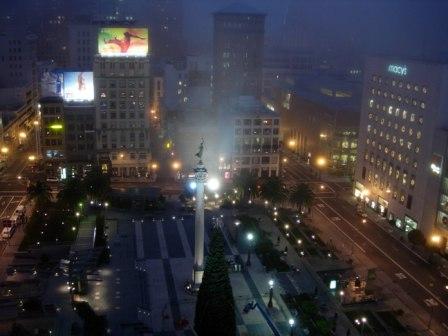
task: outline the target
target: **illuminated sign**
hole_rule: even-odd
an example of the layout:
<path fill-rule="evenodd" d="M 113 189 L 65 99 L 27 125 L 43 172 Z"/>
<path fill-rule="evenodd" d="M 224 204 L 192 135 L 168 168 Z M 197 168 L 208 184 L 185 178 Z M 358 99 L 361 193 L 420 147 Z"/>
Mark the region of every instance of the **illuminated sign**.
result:
<path fill-rule="evenodd" d="M 64 72 L 63 91 L 63 97 L 65 101 L 93 101 L 94 97 L 93 72 Z"/>
<path fill-rule="evenodd" d="M 143 57 L 148 55 L 149 36 L 147 28 L 114 28 L 101 28 L 98 37 L 98 51 L 101 56 L 113 57 L 124 56 L 134 56 Z"/>
<path fill-rule="evenodd" d="M 48 126 L 51 128 L 49 129 L 55 130 L 59 130 L 63 129 L 63 125 L 61 124 L 55 124 Z"/>
<path fill-rule="evenodd" d="M 388 67 L 388 71 L 395 74 L 403 76 L 407 75 L 407 66 L 403 65 L 398 65 L 390 64 Z"/>
<path fill-rule="evenodd" d="M 434 154 L 433 153 L 432 158 L 430 164 L 430 168 L 433 173 L 437 175 L 440 175 L 441 173 L 442 162 L 443 158 L 440 155 Z"/>

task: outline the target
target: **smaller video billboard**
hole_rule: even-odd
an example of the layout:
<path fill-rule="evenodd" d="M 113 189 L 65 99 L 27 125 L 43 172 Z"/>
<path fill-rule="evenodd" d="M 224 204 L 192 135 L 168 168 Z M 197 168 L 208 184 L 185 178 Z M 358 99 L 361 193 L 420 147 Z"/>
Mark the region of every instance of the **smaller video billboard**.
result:
<path fill-rule="evenodd" d="M 64 72 L 63 91 L 63 99 L 66 101 L 94 101 L 94 95 L 93 72 L 78 72 Z"/>
<path fill-rule="evenodd" d="M 149 37 L 147 28 L 122 28 L 113 27 L 109 28 L 100 28 L 98 36 L 98 51 L 101 56 L 111 57 L 124 56 L 133 56 L 142 57 L 147 56 L 149 47 Z"/>

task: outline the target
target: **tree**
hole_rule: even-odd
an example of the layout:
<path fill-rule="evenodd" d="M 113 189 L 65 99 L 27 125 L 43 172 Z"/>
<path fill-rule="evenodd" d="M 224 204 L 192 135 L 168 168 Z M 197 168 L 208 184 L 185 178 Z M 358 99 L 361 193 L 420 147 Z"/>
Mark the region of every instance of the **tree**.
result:
<path fill-rule="evenodd" d="M 273 177 L 268 177 L 263 180 L 261 185 L 260 192 L 260 196 L 266 200 L 272 203 L 274 206 L 286 200 L 287 196 L 287 191 L 281 179 L 276 176 L 271 176 Z"/>
<path fill-rule="evenodd" d="M 303 205 L 309 209 L 311 207 L 314 197 L 314 195 L 311 189 L 307 184 L 301 183 L 296 185 L 291 189 L 291 190 L 289 194 L 289 202 L 294 206 L 300 211 L 304 210 L 303 209 Z"/>
<path fill-rule="evenodd" d="M 197 299 L 194 326 L 196 333 L 200 336 L 212 335 L 223 336 L 232 336 L 236 335 L 235 307 L 232 290 L 228 273 L 228 267 L 224 253 L 224 239 L 220 228 L 216 227 L 213 230 L 211 240 L 209 246 L 209 255 L 207 258 L 202 282 L 200 286 Z"/>
<path fill-rule="evenodd" d="M 63 209 L 68 208 L 72 208 L 76 205 L 86 197 L 86 191 L 83 184 L 80 179 L 76 178 L 71 178 L 66 181 L 64 186 L 62 190 L 58 194 L 58 203 Z"/>
<path fill-rule="evenodd" d="M 257 197 L 258 193 L 257 184 L 258 177 L 256 175 L 245 170 L 239 172 L 239 174 L 234 177 L 233 183 L 235 188 L 238 192 L 240 196 L 241 200 L 245 201 L 249 198 L 253 198 Z"/>
<path fill-rule="evenodd" d="M 38 208 L 43 205 L 47 204 L 51 202 L 51 196 L 50 189 L 46 183 L 42 181 L 38 181 L 28 186 L 27 191 L 28 196 L 27 196 L 29 200 L 33 200 L 36 202 L 37 208 Z"/>
<path fill-rule="evenodd" d="M 101 167 L 95 166 L 86 176 L 84 180 L 85 189 L 88 195 L 99 200 L 104 200 L 108 195 L 111 189 L 110 184 L 110 176 L 102 172 Z"/>
<path fill-rule="evenodd" d="M 413 244 L 419 246 L 423 246 L 426 244 L 426 240 L 424 235 L 421 230 L 415 229 L 408 232 L 408 240 Z"/>

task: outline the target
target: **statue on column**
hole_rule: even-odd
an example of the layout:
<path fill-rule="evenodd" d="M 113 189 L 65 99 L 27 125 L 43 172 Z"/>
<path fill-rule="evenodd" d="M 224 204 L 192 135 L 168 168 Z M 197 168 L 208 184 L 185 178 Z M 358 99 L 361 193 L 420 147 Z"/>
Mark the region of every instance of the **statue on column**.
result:
<path fill-rule="evenodd" d="M 204 147 L 204 140 L 205 139 L 201 138 L 201 142 L 199 146 L 199 150 L 198 151 L 195 155 L 199 160 L 199 163 L 202 163 L 202 158 Z"/>

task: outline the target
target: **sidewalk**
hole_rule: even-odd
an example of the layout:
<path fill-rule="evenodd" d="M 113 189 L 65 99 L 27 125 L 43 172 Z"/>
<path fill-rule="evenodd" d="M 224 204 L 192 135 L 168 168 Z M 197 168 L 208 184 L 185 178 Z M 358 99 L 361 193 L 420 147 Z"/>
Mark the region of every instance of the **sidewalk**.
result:
<path fill-rule="evenodd" d="M 301 292 L 306 292 L 312 295 L 317 285 L 319 294 L 318 299 L 320 305 L 325 305 L 329 308 L 325 315 L 330 320 L 337 312 L 339 317 L 336 330 L 336 335 L 345 335 L 347 330 L 351 328 L 351 335 L 358 335 L 358 333 L 351 323 L 347 318 L 333 296 L 329 293 L 327 287 L 313 269 L 306 259 L 299 257 L 294 248 L 284 237 L 278 249 L 283 252 L 286 245 L 289 248 L 286 256 L 286 260 L 289 265 L 298 265 L 301 272 L 294 282 Z M 274 224 L 266 215 L 249 214 L 261 218 L 260 225 L 261 229 L 271 234 L 271 239 L 275 246 L 276 242 L 274 239 L 279 236 L 283 237 L 283 235 Z"/>

